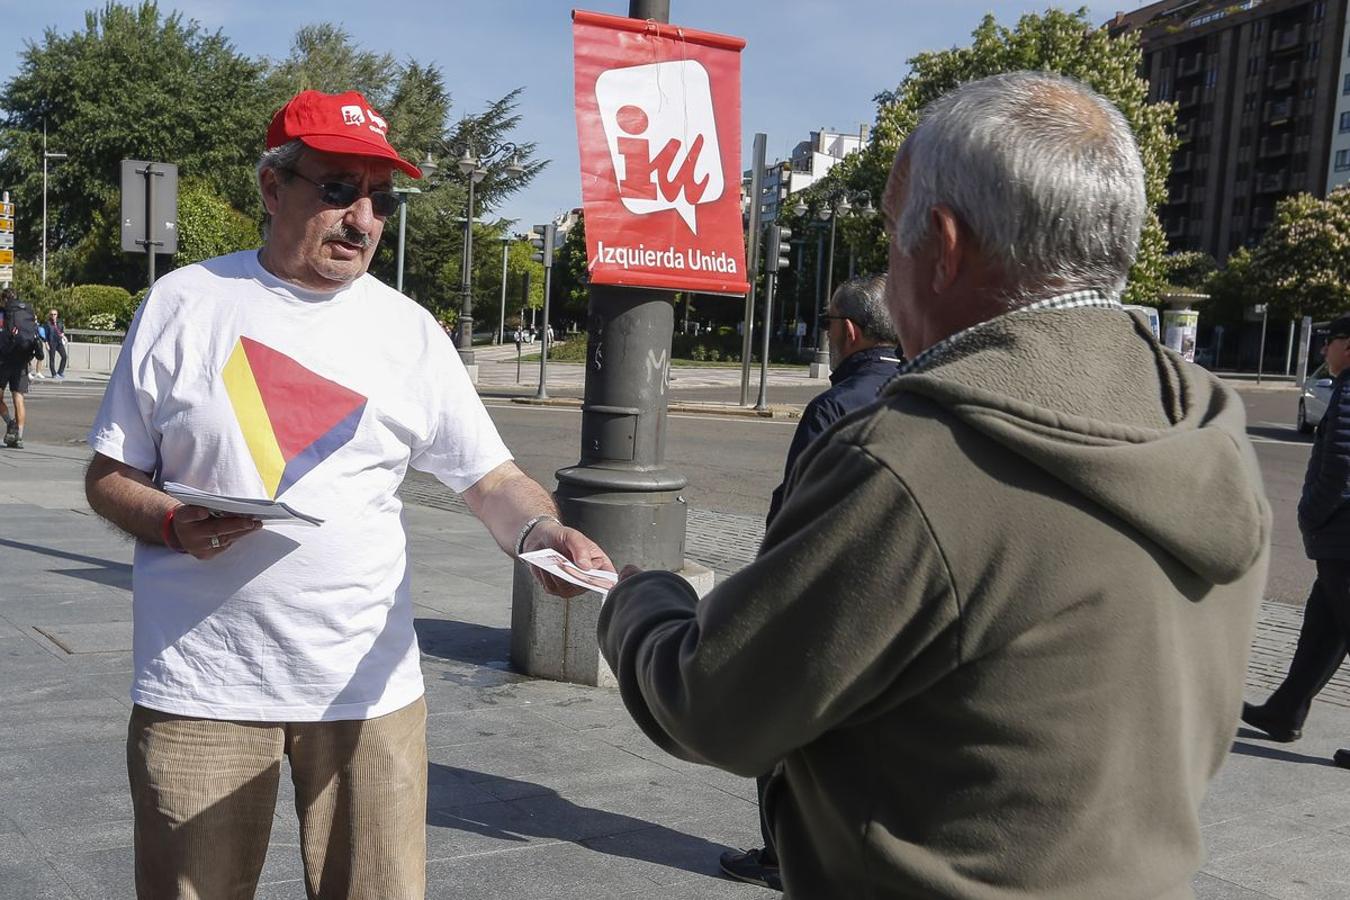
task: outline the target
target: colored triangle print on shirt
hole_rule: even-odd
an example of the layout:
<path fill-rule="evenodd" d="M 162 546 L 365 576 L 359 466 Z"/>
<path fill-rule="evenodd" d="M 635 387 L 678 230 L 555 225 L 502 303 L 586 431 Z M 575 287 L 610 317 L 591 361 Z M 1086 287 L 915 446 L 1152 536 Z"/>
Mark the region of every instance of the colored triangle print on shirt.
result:
<path fill-rule="evenodd" d="M 242 345 L 237 343 L 222 372 L 222 378 L 247 446 L 268 496 L 274 499 L 286 464 Z"/>
<path fill-rule="evenodd" d="M 275 499 L 331 454 L 352 439 L 365 408 L 367 398 L 312 372 L 291 358 L 246 336 L 240 338 L 223 373 L 230 396 L 256 466 L 270 497 Z"/>

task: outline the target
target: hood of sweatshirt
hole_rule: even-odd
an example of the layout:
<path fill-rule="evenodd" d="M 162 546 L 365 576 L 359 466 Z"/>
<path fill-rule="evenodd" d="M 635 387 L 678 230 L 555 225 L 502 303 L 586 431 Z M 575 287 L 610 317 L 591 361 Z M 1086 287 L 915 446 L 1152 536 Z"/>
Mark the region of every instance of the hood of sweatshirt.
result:
<path fill-rule="evenodd" d="M 1120 308 L 1087 308 L 1016 311 L 960 333 L 937 359 L 920 372 L 897 377 L 881 392 L 884 397 L 907 391 L 925 397 L 1134 528 L 1194 572 L 1214 584 L 1228 584 L 1243 576 L 1258 560 L 1269 541 L 1270 515 L 1255 454 L 1247 437 L 1245 411 L 1238 395 L 1213 377 L 1160 345 L 1143 325 Z"/>

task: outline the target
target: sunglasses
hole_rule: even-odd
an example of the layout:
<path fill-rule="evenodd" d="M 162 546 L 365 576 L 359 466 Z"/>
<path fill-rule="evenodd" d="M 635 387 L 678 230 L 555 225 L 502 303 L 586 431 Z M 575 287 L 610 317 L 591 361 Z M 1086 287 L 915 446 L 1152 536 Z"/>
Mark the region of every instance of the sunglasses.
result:
<path fill-rule="evenodd" d="M 820 315 L 820 320 L 828 324 L 830 321 L 848 321 L 850 320 L 848 316 L 829 314 Z"/>
<path fill-rule="evenodd" d="M 294 169 L 282 169 L 286 172 L 320 188 L 322 202 L 336 208 L 346 208 L 355 203 L 363 194 L 358 186 L 344 182 L 320 182 L 310 178 Z M 398 210 L 401 201 L 399 195 L 391 190 L 374 190 L 363 196 L 369 196 L 374 214 L 385 219 Z"/>

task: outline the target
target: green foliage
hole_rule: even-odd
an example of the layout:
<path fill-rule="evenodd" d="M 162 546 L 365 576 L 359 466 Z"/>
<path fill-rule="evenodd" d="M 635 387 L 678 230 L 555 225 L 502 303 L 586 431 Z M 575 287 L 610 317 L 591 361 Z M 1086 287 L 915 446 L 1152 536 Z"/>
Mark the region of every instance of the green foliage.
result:
<path fill-rule="evenodd" d="M 1162 262 L 1163 278 L 1168 290 L 1172 292 L 1181 292 L 1202 293 L 1207 292 L 1209 283 L 1219 269 L 1217 261 L 1210 254 L 1200 251 L 1182 251 L 1165 255 Z"/>
<path fill-rule="evenodd" d="M 588 311 L 589 299 L 588 287 L 589 281 L 584 215 L 578 217 L 577 221 L 569 230 L 563 244 L 555 253 L 554 267 L 555 297 L 563 314 L 575 320 L 584 321 Z"/>
<path fill-rule="evenodd" d="M 1274 221 L 1251 256 L 1251 281 L 1272 307 L 1272 312 L 1293 317 L 1309 315 L 1315 318 L 1332 317 L 1350 309 L 1350 186 L 1335 189 L 1325 200 L 1303 193 L 1283 199 L 1276 206 Z"/>
<path fill-rule="evenodd" d="M 526 240 L 513 240 L 508 247 L 508 309 L 518 311 L 522 308 L 542 308 L 544 296 L 544 282 L 545 272 L 542 264 L 533 260 L 534 247 Z M 529 297 L 522 297 L 527 271 L 529 275 Z M 555 277 L 558 270 L 555 265 Z"/>
<path fill-rule="evenodd" d="M 183 266 L 228 253 L 257 247 L 262 239 L 256 221 L 236 210 L 206 182 L 190 178 L 180 183 L 178 202 L 178 251 L 174 258 L 175 266 Z"/>
<path fill-rule="evenodd" d="M 63 314 L 68 326 L 74 328 L 97 328 L 102 330 L 123 329 L 127 328 L 136 310 L 136 304 L 130 292 L 121 287 L 104 285 L 77 285 L 71 289 L 63 310 Z"/>
<path fill-rule="evenodd" d="M 176 161 L 182 176 L 203 179 L 239 208 L 253 203 L 252 167 L 262 143 L 262 124 L 268 113 L 260 79 L 262 65 L 239 54 L 221 32 L 208 32 L 175 12 L 164 16 L 154 2 L 132 6 L 110 3 L 86 14 L 85 29 L 64 35 L 49 29 L 40 41 L 27 44 L 17 73 L 0 92 L 0 106 L 6 113 L 0 136 L 0 183 L 8 185 L 21 211 L 39 210 L 42 190 L 42 138 L 44 121 L 49 133 L 49 148 L 70 155 L 50 169 L 49 241 L 54 248 L 83 244 L 93 252 L 116 242 L 105 234 L 118 227 L 119 171 L 122 158 Z M 92 252 L 86 258 L 67 258 L 64 277 L 109 279 L 134 284 L 142 268 L 123 255 Z M 40 246 L 40 216 L 20 214 L 16 241 L 21 248 Z M 100 240 L 87 240 L 98 231 Z"/>
<path fill-rule="evenodd" d="M 146 257 L 120 251 L 120 159 L 172 161 L 180 167 L 180 252 L 171 262 L 177 265 L 256 244 L 261 213 L 254 170 L 271 116 L 292 94 L 307 87 L 331 92 L 359 89 L 390 122 L 389 140 L 405 158 L 421 162 L 430 151 L 438 165 L 408 202 L 404 290 L 433 311 L 458 309 L 467 186 L 453 163 L 466 141 L 479 153 L 509 138 L 519 124 L 518 89 L 449 125 L 452 102 L 437 67 L 359 46 L 339 25 L 319 24 L 301 28 L 284 60 L 252 59 L 240 54 L 220 31 L 212 32 L 175 12 L 165 13 L 153 2 L 109 3 L 87 14 L 84 28 L 65 34 L 50 30 L 24 49 L 17 75 L 0 88 L 0 179 L 19 206 L 17 248 L 21 257 L 34 260 L 40 247 L 42 178 L 43 123 L 52 149 L 70 157 L 52 165 L 49 180 L 50 281 L 110 283 L 133 289 L 145 284 Z M 500 297 L 501 253 L 481 252 L 508 223 L 491 222 L 492 213 L 508 195 L 525 187 L 548 162 L 535 159 L 533 143 L 517 147 L 526 175 L 511 179 L 504 173 L 509 157 L 494 162 L 476 189 L 474 266 L 471 281 L 476 308 L 494 308 Z M 370 271 L 390 284 L 396 282 L 398 218 L 389 219 Z M 172 266 L 161 256 L 159 272 Z"/>
<path fill-rule="evenodd" d="M 1178 142 L 1171 130 L 1176 117 L 1173 104 L 1147 104 L 1148 83 L 1138 75 L 1141 61 L 1137 34 L 1111 38 L 1105 29 L 1092 26 L 1085 8 L 1071 13 L 1051 8 L 1042 14 L 1024 14 L 1013 28 L 1001 25 L 989 14 L 973 32 L 971 46 L 921 53 L 909 61 L 910 71 L 896 88 L 877 95 L 878 111 L 869 145 L 860 153 L 849 156 L 804 193 L 807 204 L 818 203 L 828 192 L 840 188 L 869 191 L 874 204 L 879 204 L 893 159 L 903 141 L 914 128 L 925 105 L 963 83 L 990 75 L 1021 70 L 1051 71 L 1077 78 L 1119 107 L 1134 132 L 1144 164 L 1148 202 L 1151 210 L 1165 201 L 1171 156 Z M 1156 304 L 1165 284 L 1163 261 L 1167 243 L 1155 212 L 1146 217 L 1139 256 L 1125 294 L 1125 302 Z M 886 241 L 879 216 L 844 218 L 840 225 L 840 246 L 858 249 L 858 271 L 885 271 Z M 845 254 L 836 254 L 835 284 L 846 272 L 841 261 Z M 793 219 L 793 231 L 801 235 L 806 223 Z"/>
<path fill-rule="evenodd" d="M 1206 284 L 1206 291 L 1212 298 L 1202 314 L 1212 323 L 1237 325 L 1242 322 L 1246 308 L 1261 301 L 1262 290 L 1259 284 L 1252 253 L 1248 248 L 1242 247 L 1227 256 L 1224 267 L 1211 275 Z"/>

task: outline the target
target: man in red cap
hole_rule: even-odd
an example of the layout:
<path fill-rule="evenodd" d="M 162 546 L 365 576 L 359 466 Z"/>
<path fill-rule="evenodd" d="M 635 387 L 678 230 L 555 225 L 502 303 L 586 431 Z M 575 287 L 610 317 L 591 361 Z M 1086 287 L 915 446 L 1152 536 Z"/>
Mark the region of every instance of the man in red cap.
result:
<path fill-rule="evenodd" d="M 134 674 L 127 756 L 135 816 L 136 880 L 140 897 L 252 897 L 268 846 L 283 756 L 289 758 L 308 892 L 311 897 L 421 898 L 425 883 L 426 715 L 398 487 L 408 467 L 430 472 L 462 495 L 505 552 L 552 548 L 587 567 L 613 568 L 599 546 L 559 521 L 551 496 L 513 464 L 447 336 L 427 311 L 366 273 L 386 220 L 398 207 L 392 172 L 421 176 L 387 141 L 387 123 L 359 94 L 304 91 L 274 115 L 257 173 L 268 221 L 264 246 L 176 270 L 157 282 L 132 324 L 89 440 L 95 454 L 87 475 L 90 506 L 134 537 Z M 216 495 L 282 502 L 322 523 L 214 514 L 204 506 L 183 505 L 163 489 L 170 481 Z M 556 594 L 580 590 L 542 578 Z"/>

